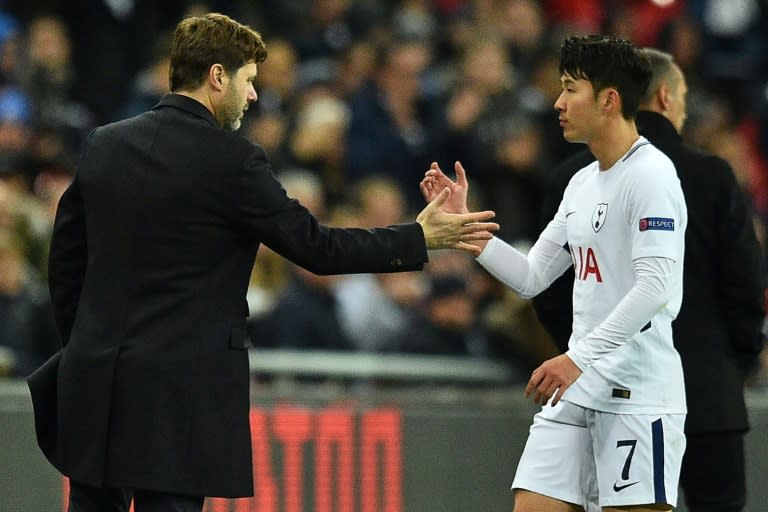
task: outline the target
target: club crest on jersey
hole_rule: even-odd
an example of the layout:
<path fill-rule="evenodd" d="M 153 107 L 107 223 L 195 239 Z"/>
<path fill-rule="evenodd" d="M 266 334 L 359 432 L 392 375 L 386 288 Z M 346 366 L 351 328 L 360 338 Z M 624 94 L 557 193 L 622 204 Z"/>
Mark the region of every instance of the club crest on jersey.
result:
<path fill-rule="evenodd" d="M 639 231 L 659 230 L 662 231 L 674 231 L 674 219 L 670 218 L 650 217 L 640 219 L 639 224 Z"/>
<path fill-rule="evenodd" d="M 595 233 L 599 232 L 605 222 L 607 211 L 608 203 L 598 203 L 594 209 L 591 221 L 592 227 Z"/>

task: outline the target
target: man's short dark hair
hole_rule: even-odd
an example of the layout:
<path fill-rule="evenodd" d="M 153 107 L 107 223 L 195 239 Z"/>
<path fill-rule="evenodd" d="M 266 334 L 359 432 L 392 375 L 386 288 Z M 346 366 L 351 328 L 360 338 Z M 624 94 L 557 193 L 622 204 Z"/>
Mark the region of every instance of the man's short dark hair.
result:
<path fill-rule="evenodd" d="M 590 35 L 586 36 L 572 36 L 565 39 L 561 48 L 559 72 L 568 75 L 575 79 L 582 79 L 590 81 L 596 95 L 605 88 L 612 87 L 618 91 L 622 101 L 622 116 L 627 119 L 634 118 L 641 100 L 644 96 L 651 78 L 651 70 L 647 57 L 629 41 L 609 35 Z"/>
<path fill-rule="evenodd" d="M 232 73 L 249 62 L 263 63 L 267 56 L 266 46 L 259 32 L 234 20 L 226 15 L 215 13 L 210 13 L 205 15 L 186 18 L 177 25 L 174 33 L 170 57 L 170 91 L 195 89 L 202 84 L 208 71 L 213 64 L 221 64 L 227 73 Z"/>

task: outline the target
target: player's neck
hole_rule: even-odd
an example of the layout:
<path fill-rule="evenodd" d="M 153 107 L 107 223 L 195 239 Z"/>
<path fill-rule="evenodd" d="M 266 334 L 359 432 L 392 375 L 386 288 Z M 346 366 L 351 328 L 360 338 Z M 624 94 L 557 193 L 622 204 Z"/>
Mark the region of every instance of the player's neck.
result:
<path fill-rule="evenodd" d="M 613 123 L 607 124 L 599 135 L 587 143 L 588 147 L 599 163 L 600 171 L 609 169 L 626 153 L 637 140 L 639 135 L 634 121 L 628 121 L 622 118 Z"/>

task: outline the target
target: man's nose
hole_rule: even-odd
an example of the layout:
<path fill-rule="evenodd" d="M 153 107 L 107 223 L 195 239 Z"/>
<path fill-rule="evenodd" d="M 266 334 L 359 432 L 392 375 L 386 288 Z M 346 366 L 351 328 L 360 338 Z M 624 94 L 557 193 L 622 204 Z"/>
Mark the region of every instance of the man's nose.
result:
<path fill-rule="evenodd" d="M 564 108 L 562 100 L 563 95 L 561 92 L 561 94 L 557 99 L 554 104 L 553 107 L 556 111 L 560 112 L 564 110 Z"/>

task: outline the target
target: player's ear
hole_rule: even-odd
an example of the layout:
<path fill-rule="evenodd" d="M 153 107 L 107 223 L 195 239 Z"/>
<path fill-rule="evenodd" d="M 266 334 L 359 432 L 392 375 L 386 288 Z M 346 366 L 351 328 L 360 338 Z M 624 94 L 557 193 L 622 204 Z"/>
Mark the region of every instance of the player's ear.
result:
<path fill-rule="evenodd" d="M 599 105 L 602 110 L 606 113 L 612 110 L 616 109 L 620 109 L 620 97 L 617 90 L 614 88 L 610 87 L 603 90 L 600 95 L 599 101 Z"/>

